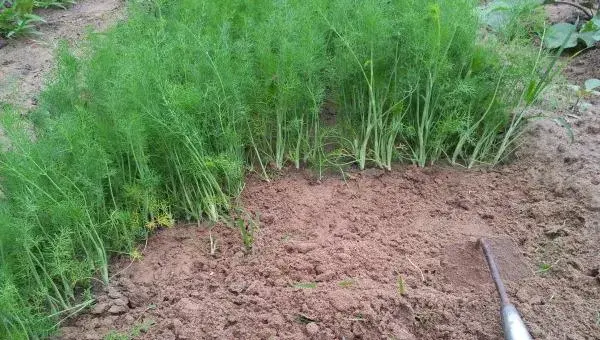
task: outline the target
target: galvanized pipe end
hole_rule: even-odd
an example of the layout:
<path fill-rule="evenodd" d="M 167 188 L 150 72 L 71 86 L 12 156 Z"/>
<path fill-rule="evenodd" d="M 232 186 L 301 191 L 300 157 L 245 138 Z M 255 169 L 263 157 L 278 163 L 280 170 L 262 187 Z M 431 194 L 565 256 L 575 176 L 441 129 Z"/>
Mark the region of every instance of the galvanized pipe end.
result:
<path fill-rule="evenodd" d="M 515 307 L 511 304 L 507 304 L 502 307 L 502 315 L 504 335 L 506 340 L 532 340 L 532 338 L 527 330 L 526 326 L 521 318 L 519 313 Z"/>

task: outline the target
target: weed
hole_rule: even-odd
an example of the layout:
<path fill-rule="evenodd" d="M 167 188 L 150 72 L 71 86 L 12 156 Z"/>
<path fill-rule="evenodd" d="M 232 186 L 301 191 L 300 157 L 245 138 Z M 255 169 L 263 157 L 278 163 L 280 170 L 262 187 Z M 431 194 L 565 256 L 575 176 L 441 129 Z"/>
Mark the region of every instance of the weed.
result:
<path fill-rule="evenodd" d="M 348 279 L 343 280 L 339 282 L 338 281 L 338 286 L 342 287 L 343 288 L 350 288 L 356 284 L 356 281 L 352 279 L 348 278 Z"/>
<path fill-rule="evenodd" d="M 75 4 L 75 0 L 34 0 L 34 7 L 37 8 L 50 8 L 52 7 L 65 9 L 69 6 Z"/>
<path fill-rule="evenodd" d="M 313 289 L 317 288 L 317 284 L 314 282 L 297 282 L 299 283 L 294 283 L 293 287 L 296 289 Z"/>
<path fill-rule="evenodd" d="M 129 256 L 132 261 L 140 261 L 143 259 L 143 255 L 141 251 L 136 247 L 130 251 Z"/>
<path fill-rule="evenodd" d="M 406 295 L 406 283 L 402 275 L 398 275 L 396 281 L 396 288 L 399 295 L 402 296 Z"/>
<path fill-rule="evenodd" d="M 579 104 L 581 100 L 590 97 L 593 91 L 598 88 L 600 87 L 600 80 L 598 79 L 592 78 L 594 79 L 590 79 L 586 80 L 583 87 L 577 87 L 576 93 L 577 99 L 575 103 L 572 108 L 576 111 L 579 109 Z"/>
<path fill-rule="evenodd" d="M 147 332 L 151 327 L 155 325 L 155 322 L 152 320 L 145 320 L 147 321 L 137 323 L 133 325 L 131 329 L 123 333 L 112 330 L 107 334 L 103 337 L 103 340 L 130 340 L 134 339 Z"/>
<path fill-rule="evenodd" d="M 549 272 L 552 268 L 553 266 L 552 264 L 544 263 L 540 263 L 538 267 L 539 267 L 537 271 L 536 272 L 541 274 Z"/>
<path fill-rule="evenodd" d="M 114 330 L 111 330 L 110 332 L 106 334 L 103 338 L 103 340 L 131 340 L 131 337 L 130 337 L 126 334 L 121 333 Z"/>
<path fill-rule="evenodd" d="M 0 35 L 1 34 L 8 38 L 14 38 L 20 36 L 29 35 L 37 33 L 35 29 L 35 24 L 44 22 L 43 18 L 29 12 L 15 8 L 11 8 L 1 7 L 6 5 L 0 5 Z"/>
<path fill-rule="evenodd" d="M 132 328 L 129 333 L 131 337 L 137 337 L 141 335 L 143 333 L 147 333 L 148 331 L 155 323 L 153 320 L 145 320 L 144 322 L 135 324 Z"/>
<path fill-rule="evenodd" d="M 240 231 L 244 248 L 247 252 L 251 252 L 253 249 L 255 238 L 256 224 L 251 220 L 247 220 L 242 218 L 238 218 L 234 221 L 236 225 Z"/>
<path fill-rule="evenodd" d="M 442 317 L 439 313 L 431 309 L 428 308 L 417 311 L 415 314 L 415 319 L 420 327 L 425 329 L 429 329 L 438 323 Z"/>
<path fill-rule="evenodd" d="M 551 263 L 541 262 L 538 266 L 538 270 L 536 270 L 536 273 L 541 274 L 545 274 L 551 271 L 555 265 L 560 261 L 560 259 L 550 264 Z"/>
<path fill-rule="evenodd" d="M 487 27 L 498 34 L 500 38 L 508 41 L 522 39 L 529 39 L 539 32 L 543 31 L 545 23 L 545 11 L 539 0 L 493 0 L 479 7 L 480 14 Z"/>

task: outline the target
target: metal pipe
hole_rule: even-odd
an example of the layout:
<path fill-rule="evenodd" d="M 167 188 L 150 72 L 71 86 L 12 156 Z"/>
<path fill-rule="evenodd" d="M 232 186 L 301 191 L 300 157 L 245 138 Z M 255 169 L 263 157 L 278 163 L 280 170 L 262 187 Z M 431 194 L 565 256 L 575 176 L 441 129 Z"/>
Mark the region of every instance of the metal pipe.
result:
<path fill-rule="evenodd" d="M 501 304 L 501 310 L 503 327 L 505 340 L 532 340 L 532 339 L 528 331 L 515 306 L 510 303 L 505 287 L 500 277 L 500 274 L 495 260 L 492 254 L 491 248 L 487 240 L 481 238 L 479 243 L 480 243 L 489 267 L 491 275 L 500 296 Z"/>
<path fill-rule="evenodd" d="M 505 287 L 500 277 L 500 274 L 497 265 L 493 256 L 491 252 L 491 248 L 487 240 L 481 238 L 480 242 L 491 273 L 492 278 L 495 284 L 501 300 L 501 304 L 505 305 L 510 303 L 506 291 Z"/>

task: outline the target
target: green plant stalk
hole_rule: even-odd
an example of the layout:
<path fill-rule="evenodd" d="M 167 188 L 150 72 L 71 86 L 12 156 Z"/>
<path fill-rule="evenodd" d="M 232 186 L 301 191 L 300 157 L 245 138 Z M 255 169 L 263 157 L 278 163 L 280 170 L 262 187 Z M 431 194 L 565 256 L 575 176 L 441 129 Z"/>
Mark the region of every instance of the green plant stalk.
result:
<path fill-rule="evenodd" d="M 499 77 L 494 93 L 486 110 L 478 121 L 474 123 L 471 127 L 469 127 L 465 134 L 462 135 L 456 147 L 452 157 L 452 163 L 456 165 L 456 160 L 459 155 L 462 151 L 462 147 L 466 141 L 471 135 L 480 125 L 483 122 L 490 112 L 492 108 L 497 97 L 501 82 L 502 78 L 503 77 Z M 471 156 L 471 159 L 469 163 L 469 168 L 473 166 L 475 161 L 479 158 L 476 152 L 475 154 Z M 493 139 L 495 139 L 495 135 L 491 132 L 488 136 Z M 478 143 L 475 149 L 480 151 L 481 147 Z M 488 140 L 488 138 L 481 138 L 480 141 L 484 141 Z"/>
<path fill-rule="evenodd" d="M 528 108 L 532 105 L 542 92 L 549 84 L 555 75 L 559 70 L 554 69 L 557 62 L 572 34 L 572 31 L 566 38 L 542 76 L 539 80 L 535 80 L 538 67 L 541 60 L 542 52 L 542 46 L 540 46 L 536 62 L 531 72 L 531 80 L 528 88 L 524 89 L 521 95 L 519 102 L 524 104 L 519 112 L 513 116 L 510 125 L 505 133 L 500 146 L 493 160 L 493 164 L 498 164 L 504 157 L 508 148 L 518 137 L 516 133 L 520 127 Z M 541 39 L 543 40 L 545 32 Z"/>

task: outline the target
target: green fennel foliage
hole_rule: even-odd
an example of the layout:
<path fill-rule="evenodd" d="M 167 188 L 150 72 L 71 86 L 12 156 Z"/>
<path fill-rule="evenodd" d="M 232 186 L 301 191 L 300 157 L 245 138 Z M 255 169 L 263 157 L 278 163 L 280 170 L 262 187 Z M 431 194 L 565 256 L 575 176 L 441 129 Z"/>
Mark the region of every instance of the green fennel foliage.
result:
<path fill-rule="evenodd" d="M 218 219 L 232 211 L 230 200 L 241 192 L 246 168 L 256 168 L 266 179 L 270 168 L 280 169 L 288 165 L 381 167 L 390 170 L 394 162 L 409 162 L 423 166 L 440 160 L 465 166 L 499 163 L 509 155 L 528 116 L 526 112 L 549 80 L 545 55 L 521 46 L 521 39 L 481 39 L 475 0 L 402 0 L 252 1 L 132 1 L 127 19 L 105 34 L 90 35 L 88 54 L 77 58 L 63 46 L 59 51 L 59 66 L 28 123 L 9 107 L 2 109 L 2 151 L 0 155 L 0 305 L 0 338 L 35 338 L 50 335 L 61 321 L 91 304 L 77 293 L 97 279 L 105 283 L 110 279 L 107 264 L 112 254 L 130 253 L 165 214 L 181 220 Z"/>

